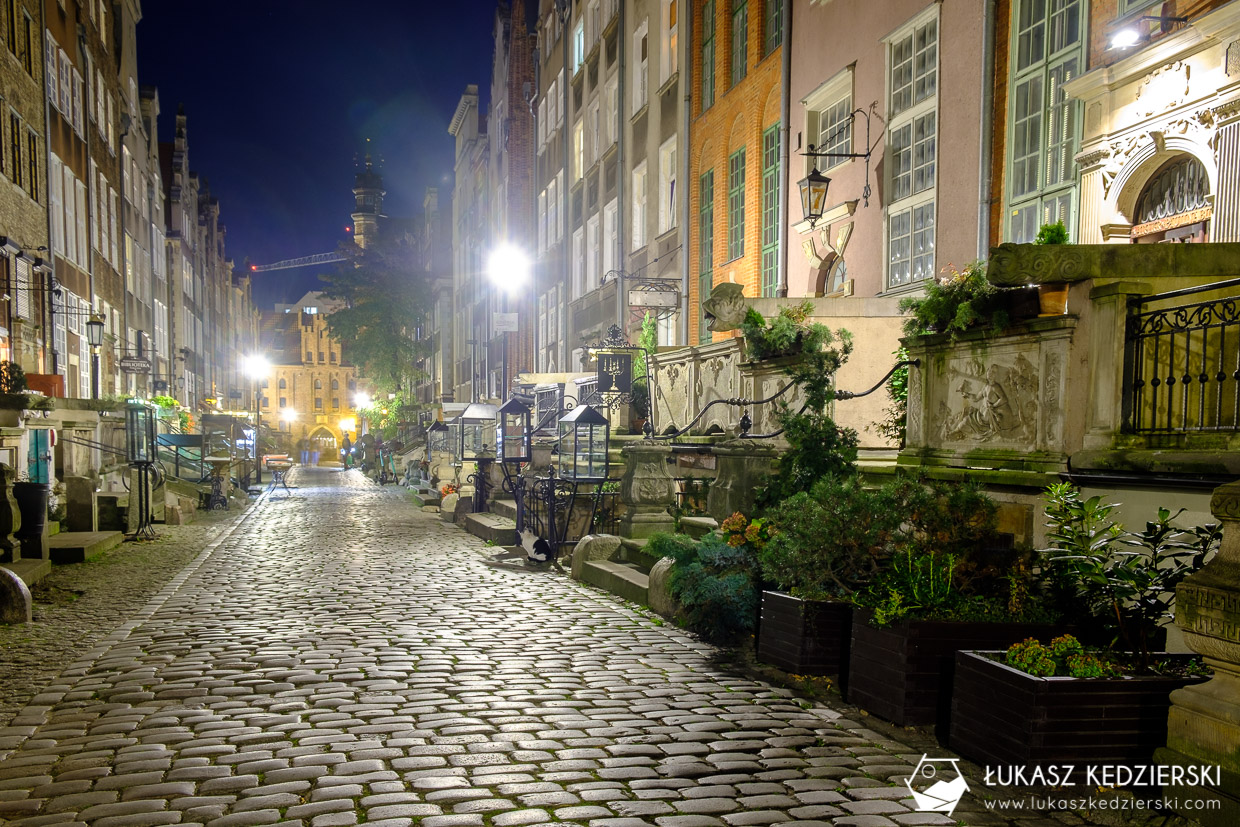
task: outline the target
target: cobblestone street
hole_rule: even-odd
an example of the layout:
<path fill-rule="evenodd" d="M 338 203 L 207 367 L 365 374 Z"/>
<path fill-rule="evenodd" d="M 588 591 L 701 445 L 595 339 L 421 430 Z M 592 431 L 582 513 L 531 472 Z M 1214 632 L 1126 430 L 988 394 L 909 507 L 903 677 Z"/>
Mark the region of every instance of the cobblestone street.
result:
<path fill-rule="evenodd" d="M 405 489 L 376 487 L 357 473 L 298 469 L 291 476 L 294 492 L 263 497 L 242 520 L 224 530 L 150 601 L 68 666 L 0 731 L 0 823 L 108 827 L 178 824 L 227 826 L 272 824 L 449 826 L 559 824 L 680 827 L 779 824 L 1081 824 L 1076 815 L 996 814 L 969 793 L 951 818 L 918 812 L 902 782 L 923 753 L 866 725 L 845 706 L 816 706 L 782 689 L 729 673 L 716 665 L 716 649 L 613 598 L 554 573 L 488 567 L 489 548 L 457 528 L 414 508 Z"/>

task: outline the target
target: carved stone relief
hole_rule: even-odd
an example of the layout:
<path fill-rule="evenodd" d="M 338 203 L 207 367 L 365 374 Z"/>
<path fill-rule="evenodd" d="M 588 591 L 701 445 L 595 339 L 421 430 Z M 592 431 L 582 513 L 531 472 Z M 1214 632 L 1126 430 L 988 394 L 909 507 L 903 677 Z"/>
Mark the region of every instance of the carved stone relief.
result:
<path fill-rule="evenodd" d="M 1240 41 L 1233 41 L 1228 46 L 1226 51 L 1225 68 L 1226 76 L 1233 77 L 1240 73 Z"/>
<path fill-rule="evenodd" d="M 948 362 L 944 376 L 946 380 L 946 398 L 939 400 L 935 416 L 938 421 L 938 438 L 944 442 L 1010 443 L 1031 449 L 1036 439 L 1039 402 L 1038 369 L 1022 352 L 1004 361 L 995 359 L 986 364 L 978 359 L 959 358 Z"/>
<path fill-rule="evenodd" d="M 1043 428 L 1047 443 L 1054 445 L 1059 442 L 1062 413 L 1062 405 L 1061 390 L 1062 374 L 1061 357 L 1059 353 L 1053 351 L 1045 354 L 1043 362 L 1043 388 L 1042 397 L 1044 401 L 1043 412 L 1044 419 Z"/>
<path fill-rule="evenodd" d="M 1144 117 L 1150 117 L 1156 114 L 1182 105 L 1188 98 L 1190 87 L 1190 66 L 1182 61 L 1176 61 L 1153 71 L 1146 76 L 1137 90 L 1136 99 L 1139 114 Z"/>

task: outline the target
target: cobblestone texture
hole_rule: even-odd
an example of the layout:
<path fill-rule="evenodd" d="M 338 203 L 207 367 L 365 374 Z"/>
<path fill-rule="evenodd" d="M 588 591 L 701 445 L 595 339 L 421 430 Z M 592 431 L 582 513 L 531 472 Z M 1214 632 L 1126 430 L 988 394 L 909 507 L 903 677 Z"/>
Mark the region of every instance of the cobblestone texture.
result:
<path fill-rule="evenodd" d="M 413 506 L 403 488 L 378 488 L 358 474 L 299 469 L 292 474 L 293 493 L 266 497 L 227 524 L 161 530 L 161 542 L 124 548 L 98 562 L 58 571 L 48 591 L 82 589 L 77 601 L 40 603 L 40 626 L 0 630 L 0 644 L 18 643 L 28 665 L 8 666 L 0 697 L 10 708 L 30 699 L 0 730 L 0 824 L 181 825 L 422 825 L 432 827 L 579 824 L 593 827 L 809 824 L 897 825 L 932 824 L 1073 825 L 1087 823 L 1072 814 L 1001 814 L 985 809 L 977 783 L 951 818 L 916 812 L 899 779 L 921 758 L 922 746 L 876 726 L 850 706 L 815 703 L 721 666 L 718 651 L 612 597 L 551 572 L 488 567 L 486 545 Z"/>

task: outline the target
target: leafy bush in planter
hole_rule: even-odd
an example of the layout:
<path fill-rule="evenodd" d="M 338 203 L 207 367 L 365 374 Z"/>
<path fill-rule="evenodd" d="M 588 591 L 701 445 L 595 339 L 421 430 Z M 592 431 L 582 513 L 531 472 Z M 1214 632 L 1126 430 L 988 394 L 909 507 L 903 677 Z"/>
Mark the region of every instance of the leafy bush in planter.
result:
<path fill-rule="evenodd" d="M 858 453 L 858 436 L 855 430 L 838 426 L 829 415 L 819 412 L 807 412 L 795 413 L 785 406 L 780 409 L 778 416 L 788 447 L 779 457 L 774 473 L 770 475 L 755 497 L 759 510 L 766 510 L 798 494 L 810 490 L 819 480 L 853 476 L 856 472 L 855 463 Z"/>
<path fill-rule="evenodd" d="M 1046 677 L 1054 676 L 1084 678 L 1115 677 L 1121 672 L 1116 665 L 1093 654 L 1086 652 L 1082 644 L 1073 635 L 1063 635 L 1051 640 L 1047 646 L 1032 638 L 1012 645 L 1006 652 L 1005 663 L 1030 675 Z"/>
<path fill-rule="evenodd" d="M 758 570 L 756 559 L 748 545 L 731 546 L 718 534 L 710 534 L 697 541 L 685 535 L 654 534 L 649 541 L 645 551 L 657 557 L 671 557 L 674 562 L 669 580 L 670 591 L 683 609 L 686 625 L 707 640 L 726 643 L 752 633 L 755 625 L 758 602 L 757 578 Z"/>
<path fill-rule="evenodd" d="M 866 487 L 855 477 L 828 476 L 820 481 L 808 492 L 797 493 L 770 509 L 766 514 L 774 529 L 773 537 L 758 554 L 764 576 L 781 590 L 804 599 L 814 600 L 846 598 L 869 583 L 889 558 L 891 541 L 902 525 L 899 504 L 890 485 L 875 489 Z"/>
<path fill-rule="evenodd" d="M 1159 625 L 1172 616 L 1171 606 L 1177 584 L 1208 561 L 1221 542 L 1221 527 L 1214 523 L 1183 530 L 1172 523 L 1185 509 L 1172 514 L 1169 509 L 1159 507 L 1156 520 L 1147 522 L 1142 532 L 1127 532 L 1109 516 L 1117 505 L 1102 502 L 1101 497 L 1082 498 L 1080 490 L 1067 482 L 1049 486 L 1044 497 L 1048 521 L 1047 576 L 1060 603 L 1068 610 L 1083 611 L 1086 621 L 1102 625 L 1116 636 L 1112 642 L 1135 654 L 1142 671 L 1151 667 L 1150 645 Z"/>
<path fill-rule="evenodd" d="M 997 332 L 1008 326 L 1010 319 L 1001 297 L 1002 291 L 986 279 L 986 262 L 980 260 L 969 263 L 962 271 L 949 266 L 944 269 L 945 275 L 927 283 L 924 297 L 906 297 L 899 302 L 899 310 L 912 316 L 904 322 L 904 332 L 907 337 L 934 333 L 949 333 L 954 338 L 960 333 L 973 328 L 986 328 Z"/>

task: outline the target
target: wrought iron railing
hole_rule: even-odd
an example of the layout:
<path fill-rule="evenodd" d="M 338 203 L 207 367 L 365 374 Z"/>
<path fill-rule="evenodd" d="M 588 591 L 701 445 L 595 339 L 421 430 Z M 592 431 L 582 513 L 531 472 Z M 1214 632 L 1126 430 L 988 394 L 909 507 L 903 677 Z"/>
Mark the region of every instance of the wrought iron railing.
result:
<path fill-rule="evenodd" d="M 1240 294 L 1185 304 L 1146 309 L 1150 305 L 1204 292 L 1240 288 L 1240 278 L 1129 300 L 1125 354 L 1124 417 L 1127 429 L 1135 433 L 1162 434 L 1240 431 Z"/>

